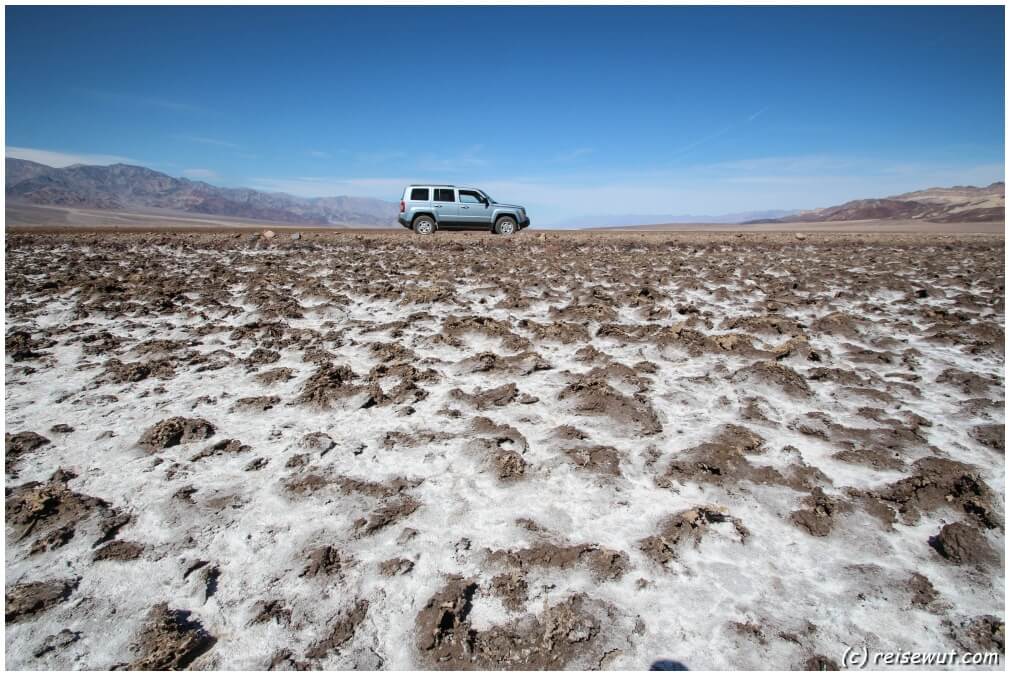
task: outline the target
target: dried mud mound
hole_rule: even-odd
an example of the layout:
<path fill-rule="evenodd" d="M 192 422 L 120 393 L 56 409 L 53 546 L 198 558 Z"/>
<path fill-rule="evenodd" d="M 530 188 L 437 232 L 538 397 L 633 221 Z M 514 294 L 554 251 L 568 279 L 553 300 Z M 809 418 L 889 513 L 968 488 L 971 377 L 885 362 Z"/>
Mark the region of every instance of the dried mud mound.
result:
<path fill-rule="evenodd" d="M 676 514 L 664 522 L 659 533 L 644 539 L 638 544 L 645 555 L 657 563 L 665 564 L 678 558 L 679 552 L 686 546 L 698 546 L 715 524 L 727 523 L 731 525 L 736 537 L 743 543 L 749 532 L 740 520 L 726 513 L 724 509 L 713 507 L 699 507 Z"/>
<path fill-rule="evenodd" d="M 569 405 L 572 411 L 580 415 L 605 417 L 616 423 L 628 426 L 633 433 L 648 435 L 657 434 L 662 431 L 662 424 L 648 399 L 640 395 L 630 396 L 623 394 L 604 379 L 592 377 L 580 379 L 563 389 L 558 395 L 558 400 Z"/>
<path fill-rule="evenodd" d="M 214 426 L 206 420 L 195 418 L 174 417 L 160 422 L 145 431 L 138 440 L 138 445 L 152 452 L 178 445 L 206 439 L 213 435 L 215 431 Z"/>
<path fill-rule="evenodd" d="M 958 564 L 991 562 L 997 560 L 997 554 L 987 542 L 981 531 L 967 524 L 959 522 L 951 524 L 945 524 L 937 535 L 930 539 L 930 545 L 944 558 Z"/>
<path fill-rule="evenodd" d="M 59 469 L 46 483 L 30 482 L 6 489 L 5 504 L 5 516 L 8 536 L 17 541 L 28 543 L 28 554 L 36 554 L 61 548 L 79 536 L 90 537 L 94 546 L 104 543 L 115 537 L 119 530 L 130 522 L 132 517 L 104 500 L 75 492 L 68 487 L 68 482 L 76 476 Z"/>
<path fill-rule="evenodd" d="M 348 367 L 344 365 L 324 364 L 318 368 L 304 384 L 296 402 L 322 408 L 328 408 L 334 402 L 347 398 L 359 392 L 361 387 L 352 384 L 356 379 L 354 372 Z"/>
<path fill-rule="evenodd" d="M 46 611 L 54 606 L 67 600 L 78 584 L 78 580 L 49 580 L 37 582 L 21 583 L 7 589 L 5 596 L 5 621 L 9 623 L 31 619 L 38 614 Z"/>
<path fill-rule="evenodd" d="M 139 637 L 132 648 L 139 655 L 125 667 L 131 670 L 157 671 L 168 670 L 188 669 L 194 660 L 213 646 L 216 640 L 209 634 L 198 620 L 192 619 L 189 611 L 169 609 L 167 604 L 162 603 L 152 609 Z"/>
<path fill-rule="evenodd" d="M 499 565 L 518 570 L 525 574 L 532 568 L 552 568 L 564 570 L 584 565 L 598 580 L 619 579 L 628 570 L 629 562 L 627 554 L 593 544 L 565 546 L 545 543 L 535 545 L 526 549 L 507 551 L 498 550 L 489 553 L 488 560 L 492 565 Z"/>
<path fill-rule="evenodd" d="M 829 669 L 843 664 L 842 646 L 888 646 L 908 651 L 1003 650 L 1005 517 L 1004 246 L 1002 236 L 661 233 L 523 233 L 511 238 L 441 232 L 432 237 L 336 230 L 264 237 L 241 232 L 7 234 L 5 279 L 6 667 L 13 669 L 623 669 Z"/>
<path fill-rule="evenodd" d="M 352 638 L 357 628 L 365 619 L 369 606 L 368 600 L 357 600 L 353 605 L 341 612 L 330 624 L 327 635 L 312 645 L 306 653 L 306 658 L 317 659 L 324 657 L 332 651 L 336 650 Z"/>
<path fill-rule="evenodd" d="M 537 615 L 527 615 L 509 623 L 480 630 L 473 629 L 471 618 L 472 604 L 479 586 L 472 580 L 455 577 L 426 603 L 416 617 L 416 647 L 424 666 L 441 669 L 530 670 L 580 668 L 599 663 L 606 654 L 606 635 L 614 610 L 583 595 L 577 595 L 549 607 Z"/>
<path fill-rule="evenodd" d="M 27 431 L 14 434 L 5 433 L 5 468 L 6 474 L 16 477 L 16 466 L 21 457 L 52 442 L 49 439 L 35 432 Z"/>
<path fill-rule="evenodd" d="M 1000 501 L 982 478 L 977 468 L 958 462 L 941 458 L 927 457 L 916 462 L 910 475 L 876 492 L 876 497 L 895 509 L 903 521 L 914 524 L 920 520 L 922 513 L 942 509 L 950 509 L 961 512 L 986 528 L 1002 528 Z"/>

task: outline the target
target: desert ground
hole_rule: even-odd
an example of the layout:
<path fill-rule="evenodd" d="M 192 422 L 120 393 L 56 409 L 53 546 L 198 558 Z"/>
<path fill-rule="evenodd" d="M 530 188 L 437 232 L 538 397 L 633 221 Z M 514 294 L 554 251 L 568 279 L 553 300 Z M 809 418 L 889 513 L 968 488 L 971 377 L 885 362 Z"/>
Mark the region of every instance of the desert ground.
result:
<path fill-rule="evenodd" d="M 1004 653 L 1005 522 L 1004 239 L 1000 233 L 540 233 L 531 229 L 511 238 L 472 234 L 316 233 L 267 239 L 247 232 L 126 234 L 6 232 L 5 644 L 8 669 L 598 668 L 790 669 L 842 667 L 846 649 Z"/>
<path fill-rule="evenodd" d="M 144 211 L 111 210 L 15 203 L 8 203 L 5 209 L 7 229 L 24 232 L 36 231 L 47 232 L 80 232 L 85 230 L 95 232 L 220 232 L 232 229 L 245 230 L 252 228 L 282 230 L 305 230 L 304 226 L 297 228 L 283 224 L 236 218 L 151 209 Z"/>

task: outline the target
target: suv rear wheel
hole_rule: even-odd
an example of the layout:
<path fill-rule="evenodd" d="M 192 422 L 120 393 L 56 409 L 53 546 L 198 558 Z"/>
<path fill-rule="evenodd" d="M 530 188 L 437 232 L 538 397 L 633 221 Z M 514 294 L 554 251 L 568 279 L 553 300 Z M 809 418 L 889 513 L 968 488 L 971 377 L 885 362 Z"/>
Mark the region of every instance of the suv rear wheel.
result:
<path fill-rule="evenodd" d="M 423 235 L 431 235 L 435 230 L 435 224 L 432 218 L 427 216 L 420 216 L 414 220 L 413 226 L 415 233 Z"/>
<path fill-rule="evenodd" d="M 495 225 L 495 233 L 502 235 L 513 235 L 516 231 L 516 223 L 513 218 L 505 216 L 498 219 Z"/>

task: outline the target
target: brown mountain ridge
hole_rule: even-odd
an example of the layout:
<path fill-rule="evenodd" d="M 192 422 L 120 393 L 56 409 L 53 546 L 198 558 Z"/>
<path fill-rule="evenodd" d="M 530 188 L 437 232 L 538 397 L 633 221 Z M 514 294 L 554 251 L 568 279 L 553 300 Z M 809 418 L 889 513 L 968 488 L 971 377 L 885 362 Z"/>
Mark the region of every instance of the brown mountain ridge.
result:
<path fill-rule="evenodd" d="M 748 220 L 748 224 L 820 222 L 871 220 L 919 220 L 942 223 L 999 222 L 1005 220 L 1005 183 L 995 182 L 986 187 L 958 186 L 947 188 L 932 188 L 883 198 L 855 200 L 836 206 L 801 212 L 777 219 Z"/>
<path fill-rule="evenodd" d="M 144 167 L 124 164 L 104 166 L 78 165 L 56 168 L 21 159 L 6 158 L 5 194 L 8 201 L 41 205 L 113 210 L 144 209 L 162 209 L 195 214 L 234 217 L 284 223 L 311 225 L 395 227 L 398 204 L 378 199 L 346 196 L 307 198 L 242 188 L 222 188 L 199 181 L 173 177 Z"/>

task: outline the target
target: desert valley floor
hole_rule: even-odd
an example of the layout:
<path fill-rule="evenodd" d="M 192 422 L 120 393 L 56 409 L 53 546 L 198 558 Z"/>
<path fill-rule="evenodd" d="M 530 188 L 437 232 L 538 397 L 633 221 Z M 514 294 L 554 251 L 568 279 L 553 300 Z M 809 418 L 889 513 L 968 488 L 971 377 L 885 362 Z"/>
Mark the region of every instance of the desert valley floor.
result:
<path fill-rule="evenodd" d="M 267 240 L 245 234 L 6 234 L 6 633 L 6 668 L 611 668 L 817 668 L 841 665 L 845 649 L 1004 652 L 1004 243 L 1002 235 L 884 234 L 541 234 L 529 230 L 509 239 L 478 235 L 316 234 Z"/>

